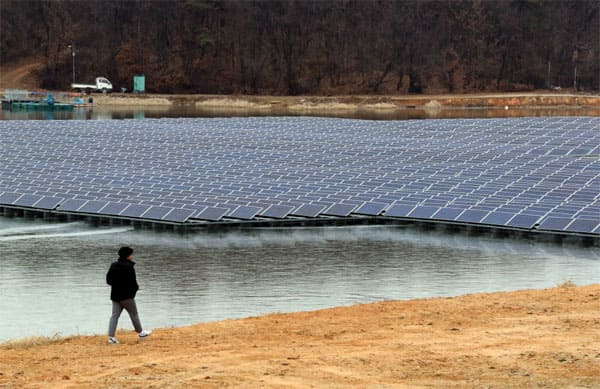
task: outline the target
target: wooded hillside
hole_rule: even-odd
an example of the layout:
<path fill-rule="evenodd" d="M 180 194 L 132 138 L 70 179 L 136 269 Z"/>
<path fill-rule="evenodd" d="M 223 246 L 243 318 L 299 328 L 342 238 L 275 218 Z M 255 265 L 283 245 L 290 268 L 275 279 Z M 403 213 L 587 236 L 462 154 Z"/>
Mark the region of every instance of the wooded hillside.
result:
<path fill-rule="evenodd" d="M 45 64 L 41 76 L 44 88 L 67 88 L 71 81 L 71 51 L 67 45 L 73 43 L 76 51 L 76 77 L 78 82 L 89 82 L 99 75 L 108 77 L 116 87 L 131 87 L 133 74 L 145 74 L 148 92 L 276 94 L 391 94 L 530 90 L 557 86 L 573 88 L 576 73 L 578 88 L 589 91 L 600 90 L 600 2 L 593 0 L 544 1 L 532 0 L 488 1 L 471 0 L 459 1 L 292 1 L 195 0 L 175 1 L 41 1 L 1 0 L 0 5 L 0 64 L 7 64 L 29 57 L 41 58 Z"/>

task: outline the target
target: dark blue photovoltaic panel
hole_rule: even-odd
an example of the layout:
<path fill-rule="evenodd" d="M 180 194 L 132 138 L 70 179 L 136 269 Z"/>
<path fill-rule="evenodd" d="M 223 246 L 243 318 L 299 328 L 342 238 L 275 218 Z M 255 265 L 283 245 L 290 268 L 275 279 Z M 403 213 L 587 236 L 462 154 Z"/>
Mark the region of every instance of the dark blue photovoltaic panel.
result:
<path fill-rule="evenodd" d="M 357 214 L 373 216 L 378 216 L 382 214 L 385 209 L 389 204 L 385 203 L 373 202 L 368 202 L 364 204 L 353 213 Z"/>
<path fill-rule="evenodd" d="M 502 226 L 506 224 L 509 220 L 515 216 L 515 214 L 513 213 L 503 212 L 499 211 L 496 211 L 492 212 L 481 221 L 481 223 L 493 225 L 497 225 Z"/>
<path fill-rule="evenodd" d="M 389 217 L 406 217 L 411 211 L 414 207 L 415 206 L 409 205 L 400 204 L 396 204 L 391 207 L 385 212 L 384 216 Z"/>
<path fill-rule="evenodd" d="M 162 218 L 162 220 L 166 221 L 182 223 L 187 221 L 196 211 L 187 209 L 174 209 L 167 214 L 167 215 Z"/>
<path fill-rule="evenodd" d="M 132 205 L 134 204 L 130 205 L 120 213 L 120 216 L 129 217 L 141 217 L 150 207 L 151 206 L 139 205 Z"/>
<path fill-rule="evenodd" d="M 437 212 L 440 208 L 439 207 L 429 206 L 418 206 L 407 216 L 414 218 L 431 218 L 431 216 Z"/>
<path fill-rule="evenodd" d="M 330 207 L 321 214 L 331 216 L 345 217 L 349 216 L 352 212 L 357 206 L 355 205 L 347 204 L 343 204 L 339 203 L 341 204 L 335 204 Z"/>
<path fill-rule="evenodd" d="M 13 204 L 15 200 L 16 200 L 23 195 L 22 194 L 14 193 L 7 192 L 0 195 L 0 204 L 11 205 Z"/>
<path fill-rule="evenodd" d="M 511 227 L 522 228 L 530 229 L 536 224 L 541 217 L 540 216 L 526 215 L 515 215 L 506 225 Z"/>
<path fill-rule="evenodd" d="M 465 210 L 463 209 L 451 207 L 446 207 L 448 208 L 443 208 L 441 209 L 436 213 L 432 216 L 432 219 L 443 220 L 453 221 L 454 220 Z"/>
<path fill-rule="evenodd" d="M 102 214 L 106 214 L 117 215 L 125 208 L 126 204 L 119 205 L 119 207 L 115 206 L 111 206 L 111 207 L 107 209 L 103 209 L 110 202 L 102 201 L 90 200 L 82 207 L 77 210 L 78 212 L 91 213 L 97 213 L 102 210 Z M 114 204 L 116 203 L 111 203 Z"/>
<path fill-rule="evenodd" d="M 542 221 L 537 229 L 544 230 L 564 231 L 565 229 L 573 220 L 572 218 L 554 217 L 547 217 Z"/>
<path fill-rule="evenodd" d="M 59 204 L 58 210 L 65 211 L 76 211 L 83 206 L 86 202 L 86 200 L 70 199 L 63 201 L 60 205 Z"/>
<path fill-rule="evenodd" d="M 113 215 L 120 215 L 121 213 L 129 204 L 121 203 L 110 202 L 100 210 L 102 214 Z M 83 208 L 86 208 L 87 204 L 78 211 L 82 212 L 85 212 Z"/>
<path fill-rule="evenodd" d="M 291 215 L 305 217 L 317 217 L 325 208 L 325 206 L 317 205 L 305 204 L 300 207 L 296 210 L 290 213 Z"/>
<path fill-rule="evenodd" d="M 144 218 L 152 219 L 156 219 L 160 220 L 161 219 L 166 215 L 174 209 L 169 207 L 155 206 L 153 206 L 141 216 Z"/>
<path fill-rule="evenodd" d="M 63 200 L 62 198 L 52 197 L 50 196 L 46 196 L 39 201 L 35 204 L 35 207 L 41 209 L 51 210 L 57 207 Z"/>
<path fill-rule="evenodd" d="M 239 219 L 249 220 L 253 218 L 261 211 L 262 211 L 262 208 L 250 206 L 240 206 L 234 210 L 227 215 L 228 218 L 232 218 Z"/>
<path fill-rule="evenodd" d="M 230 210 L 226 208 L 214 207 L 208 207 L 196 215 L 194 217 L 198 219 L 210 221 L 218 221 L 222 219 L 225 215 Z"/>
<path fill-rule="evenodd" d="M 578 218 L 573 221 L 566 229 L 568 231 L 584 233 L 590 233 L 594 231 L 600 224 L 600 220 L 586 219 L 582 219 Z"/>
<path fill-rule="evenodd" d="M 476 210 L 466 210 L 458 216 L 455 220 L 458 221 L 469 223 L 479 223 L 489 212 L 490 211 Z"/>
<path fill-rule="evenodd" d="M 43 196 L 27 194 L 24 194 L 24 195 L 17 199 L 13 204 L 14 205 L 22 206 L 31 207 L 40 200 Z"/>
<path fill-rule="evenodd" d="M 271 205 L 269 208 L 259 213 L 259 216 L 272 218 L 279 219 L 285 218 L 294 208 L 293 206 L 281 205 Z"/>

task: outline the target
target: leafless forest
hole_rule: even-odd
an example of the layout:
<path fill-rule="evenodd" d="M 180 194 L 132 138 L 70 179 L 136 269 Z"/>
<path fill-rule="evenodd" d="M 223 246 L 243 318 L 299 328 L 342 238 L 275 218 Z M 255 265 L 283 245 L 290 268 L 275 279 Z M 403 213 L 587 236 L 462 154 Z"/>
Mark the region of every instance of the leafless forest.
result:
<path fill-rule="evenodd" d="M 44 63 L 40 76 L 45 88 L 67 88 L 71 81 L 71 43 L 75 48 L 77 81 L 92 81 L 95 76 L 107 76 L 116 87 L 131 86 L 133 74 L 146 74 L 148 92 L 299 95 L 428 93 L 535 90 L 555 87 L 574 88 L 574 79 L 579 90 L 597 91 L 600 87 L 600 2 L 593 0 L 546 1 L 528 0 L 484 1 L 477 0 L 425 1 L 351 1 L 347 0 L 297 1 L 190 0 L 184 1 L 43 1 L 1 0 L 0 5 L 0 64 L 4 65 L 33 58 Z"/>

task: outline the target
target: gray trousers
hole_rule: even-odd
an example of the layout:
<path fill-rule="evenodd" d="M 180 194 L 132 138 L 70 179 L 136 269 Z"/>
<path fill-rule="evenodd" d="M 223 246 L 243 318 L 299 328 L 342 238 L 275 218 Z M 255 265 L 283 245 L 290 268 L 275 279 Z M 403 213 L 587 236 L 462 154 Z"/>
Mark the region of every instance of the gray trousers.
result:
<path fill-rule="evenodd" d="M 142 331 L 142 326 L 138 314 L 136 304 L 134 299 L 128 299 L 117 302 L 112 301 L 112 315 L 110 319 L 109 326 L 109 336 L 114 338 L 116 330 L 118 321 L 120 316 L 123 309 L 127 311 L 129 315 L 135 330 L 138 333 Z"/>

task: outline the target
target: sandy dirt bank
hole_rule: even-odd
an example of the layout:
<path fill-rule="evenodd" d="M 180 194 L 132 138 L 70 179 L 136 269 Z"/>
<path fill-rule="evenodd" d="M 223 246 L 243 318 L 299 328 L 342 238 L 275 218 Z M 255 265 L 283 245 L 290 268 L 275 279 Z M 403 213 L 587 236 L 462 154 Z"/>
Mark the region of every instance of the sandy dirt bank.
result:
<path fill-rule="evenodd" d="M 107 345 L 105 336 L 75 337 L 35 346 L 26 340 L 0 346 L 0 387 L 79 388 L 224 387 L 389 387 L 600 387 L 600 284 L 583 287 L 559 287 L 553 289 L 470 295 L 454 298 L 385 302 L 290 314 L 276 314 L 238 320 L 229 320 L 180 328 L 157 329 L 150 339 L 139 341 L 131 331 L 121 331 L 118 335 L 122 343 L 118 345 Z"/>

